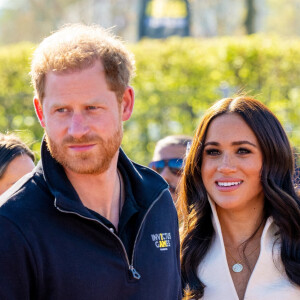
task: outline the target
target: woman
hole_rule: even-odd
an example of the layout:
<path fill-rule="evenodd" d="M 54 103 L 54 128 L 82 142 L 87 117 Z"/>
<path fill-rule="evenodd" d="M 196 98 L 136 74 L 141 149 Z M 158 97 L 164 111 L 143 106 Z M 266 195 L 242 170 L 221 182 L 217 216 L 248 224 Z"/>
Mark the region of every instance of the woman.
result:
<path fill-rule="evenodd" d="M 13 135 L 8 135 L 0 134 L 0 194 L 4 193 L 4 192 L 18 180 L 27 173 L 31 172 L 34 167 L 34 160 L 35 158 L 33 153 L 20 139 Z"/>
<path fill-rule="evenodd" d="M 257 100 L 251 98 L 240 97 L 220 100 L 207 111 L 199 125 L 186 161 L 178 205 L 183 219 L 181 254 L 182 277 L 185 290 L 185 299 L 228 299 L 232 300 L 243 299 L 256 300 L 265 299 L 300 299 L 300 203 L 295 193 L 292 182 L 293 164 L 293 157 L 288 139 L 279 121 L 270 110 Z"/>

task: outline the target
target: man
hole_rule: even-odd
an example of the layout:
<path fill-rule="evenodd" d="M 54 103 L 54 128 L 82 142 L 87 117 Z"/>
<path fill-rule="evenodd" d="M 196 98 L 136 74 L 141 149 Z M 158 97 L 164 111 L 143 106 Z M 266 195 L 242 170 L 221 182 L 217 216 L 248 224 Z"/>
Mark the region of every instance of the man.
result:
<path fill-rule="evenodd" d="M 0 270 L 2 275 L 0 281 L 0 299 L 53 299 L 57 300 L 76 299 L 108 299 L 181 299 L 179 256 L 178 222 L 175 209 L 166 184 L 155 172 L 131 162 L 120 148 L 122 137 L 122 122 L 129 119 L 133 109 L 134 93 L 129 84 L 134 68 L 133 58 L 120 41 L 98 26 L 72 25 L 63 28 L 44 40 L 35 51 L 32 63 L 31 74 L 35 92 L 34 105 L 39 120 L 46 132 L 41 148 L 41 160 L 32 174 L 21 181 L 12 191 L 1 198 L 2 206 L 0 210 Z"/>
<path fill-rule="evenodd" d="M 191 143 L 192 139 L 191 137 L 183 135 L 171 135 L 173 136 L 168 136 L 158 141 L 155 148 L 153 157 L 152 162 L 148 165 L 156 171 L 168 182 L 170 191 L 174 202 L 178 201 L 177 200 L 177 189 L 181 176 L 183 164 L 183 160 L 185 156 L 187 148 L 188 143 Z"/>

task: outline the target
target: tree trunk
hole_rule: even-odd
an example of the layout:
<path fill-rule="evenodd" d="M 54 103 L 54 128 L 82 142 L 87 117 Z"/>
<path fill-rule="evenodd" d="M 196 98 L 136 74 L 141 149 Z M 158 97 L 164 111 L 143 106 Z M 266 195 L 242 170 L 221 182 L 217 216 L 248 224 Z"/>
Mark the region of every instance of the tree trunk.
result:
<path fill-rule="evenodd" d="M 255 0 L 246 0 L 247 15 L 246 16 L 245 25 L 247 33 L 248 34 L 252 34 L 256 32 L 256 28 L 255 24 L 256 18 L 256 13 Z"/>

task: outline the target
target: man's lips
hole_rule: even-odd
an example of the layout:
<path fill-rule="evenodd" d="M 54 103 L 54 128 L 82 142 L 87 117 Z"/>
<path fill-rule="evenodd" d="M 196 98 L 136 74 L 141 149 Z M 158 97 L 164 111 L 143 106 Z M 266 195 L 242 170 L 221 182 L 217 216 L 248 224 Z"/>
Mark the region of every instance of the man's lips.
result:
<path fill-rule="evenodd" d="M 91 149 L 96 145 L 94 144 L 76 144 L 72 145 L 69 145 L 68 148 L 75 151 L 87 151 Z"/>
<path fill-rule="evenodd" d="M 171 193 L 175 193 L 176 191 L 176 187 L 172 186 L 169 182 L 169 189 Z"/>

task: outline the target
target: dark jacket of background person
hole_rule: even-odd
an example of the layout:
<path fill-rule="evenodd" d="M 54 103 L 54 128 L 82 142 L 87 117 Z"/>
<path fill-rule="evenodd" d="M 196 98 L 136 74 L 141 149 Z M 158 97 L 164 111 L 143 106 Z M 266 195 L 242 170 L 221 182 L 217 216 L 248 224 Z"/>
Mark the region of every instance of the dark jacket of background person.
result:
<path fill-rule="evenodd" d="M 135 199 L 141 207 L 137 237 L 135 241 L 132 256 L 128 257 L 121 239 L 104 225 L 82 204 L 60 165 L 52 158 L 44 143 L 42 149 L 42 158 L 32 175 L 27 175 L 15 187 L 0 198 L 2 205 L 0 209 L 0 268 L 2 275 L 0 279 L 0 300 L 51 299 L 61 300 L 72 299 L 107 300 L 134 299 L 138 300 L 157 299 L 172 300 L 181 299 L 180 268 L 178 259 L 179 251 L 178 223 L 175 208 L 166 183 L 155 172 L 131 162 L 121 150 L 118 164 L 126 170 Z M 134 278 L 134 269 L 140 274 L 140 279 Z"/>

